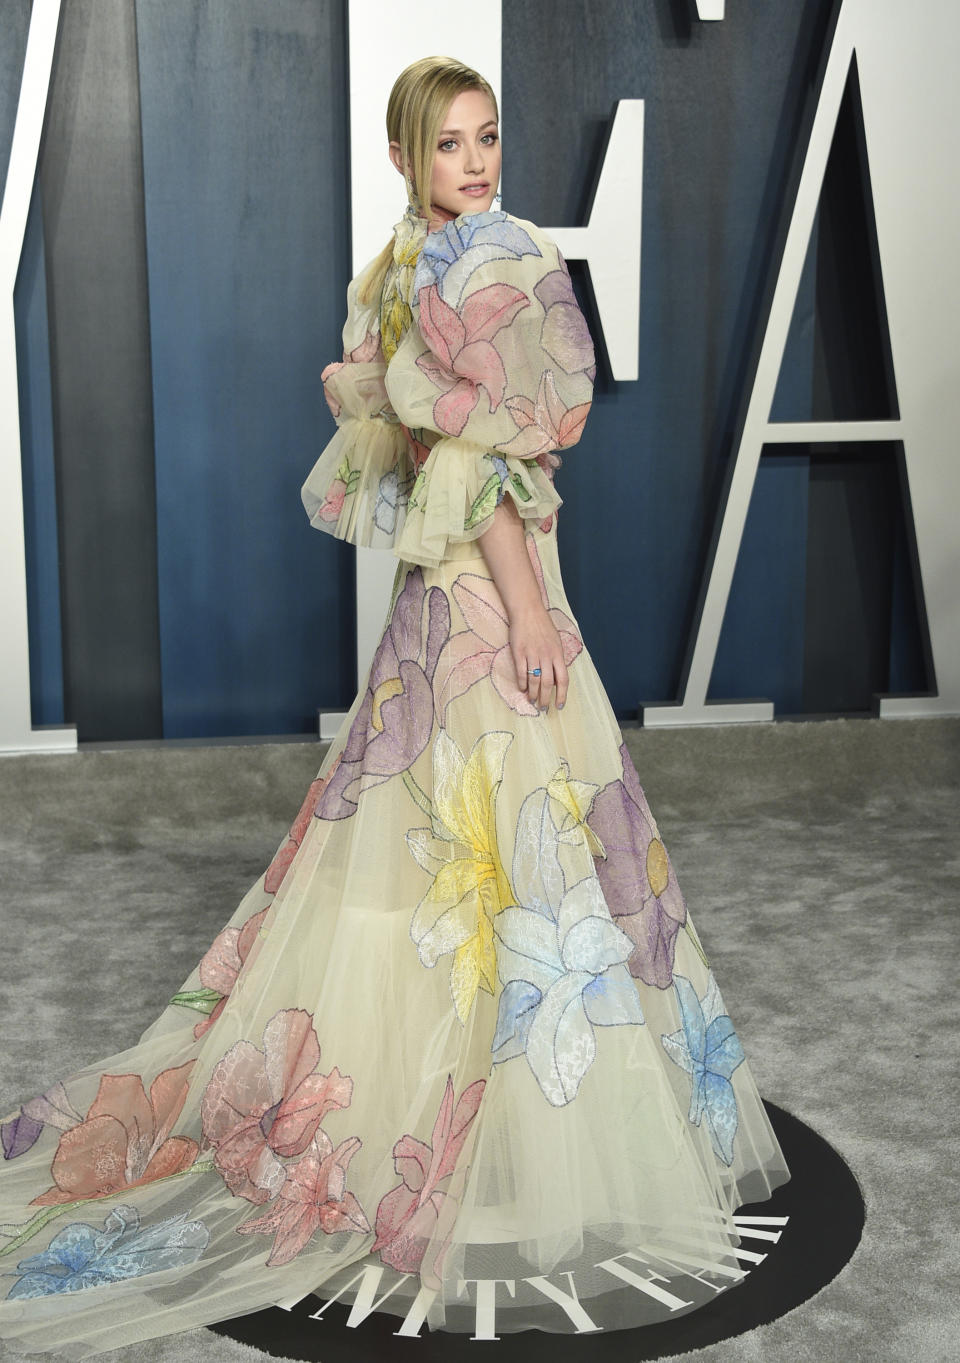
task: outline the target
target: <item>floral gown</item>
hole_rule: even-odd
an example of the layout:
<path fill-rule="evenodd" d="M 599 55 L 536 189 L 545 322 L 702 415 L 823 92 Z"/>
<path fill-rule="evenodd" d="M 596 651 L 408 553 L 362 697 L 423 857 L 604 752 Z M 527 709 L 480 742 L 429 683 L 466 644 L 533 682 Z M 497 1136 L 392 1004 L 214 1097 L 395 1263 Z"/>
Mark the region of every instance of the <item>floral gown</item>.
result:
<path fill-rule="evenodd" d="M 560 251 L 538 227 L 500 211 L 464 214 L 434 233 L 410 211 L 394 230 L 394 260 L 380 297 L 365 307 L 350 284 L 343 358 L 322 375 L 337 431 L 304 484 L 303 501 L 313 524 L 353 543 L 391 548 L 400 560 L 389 615 L 369 673 L 281 848 L 169 1005 L 132 1048 L 55 1083 L 2 1120 L 0 1335 L 22 1350 L 76 1357 L 316 1295 L 351 1306 L 351 1325 L 375 1309 L 393 1313 L 399 1332 L 491 1329 L 577 1332 L 637 1325 L 677 1309 L 644 1285 L 692 1274 L 720 1289 L 739 1281 L 734 1209 L 765 1197 L 789 1175 L 613 714 L 564 593 L 557 558 L 555 451 L 578 442 L 590 405 L 595 355 Z M 505 495 L 517 503 L 539 589 L 560 634 L 571 679 L 566 708 L 540 713 L 515 687 L 505 611 L 476 541 Z"/>

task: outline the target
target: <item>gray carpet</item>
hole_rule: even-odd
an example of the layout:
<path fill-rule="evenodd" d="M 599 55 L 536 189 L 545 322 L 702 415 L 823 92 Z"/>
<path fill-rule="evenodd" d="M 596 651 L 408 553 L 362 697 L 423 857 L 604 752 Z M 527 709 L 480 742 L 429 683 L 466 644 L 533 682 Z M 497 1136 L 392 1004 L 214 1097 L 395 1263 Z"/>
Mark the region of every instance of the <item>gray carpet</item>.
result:
<path fill-rule="evenodd" d="M 864 1238 L 851 1263 L 819 1295 L 771 1325 L 683 1357 L 705 1363 L 873 1363 L 960 1359 L 960 1301 L 958 1297 L 958 1042 L 960 720 L 838 721 L 662 731 L 628 730 L 626 739 L 763 1094 L 814 1127 L 846 1158 L 861 1184 L 868 1209 Z M 0 853 L 6 904 L 0 971 L 4 1052 L 0 1076 L 0 1113 L 60 1076 L 129 1045 L 162 1007 L 272 856 L 321 760 L 316 743 L 274 743 L 257 746 L 159 747 L 0 759 Z M 117 1363 L 169 1363 L 186 1358 L 221 1362 L 264 1358 L 256 1351 L 200 1331 L 114 1352 Z"/>

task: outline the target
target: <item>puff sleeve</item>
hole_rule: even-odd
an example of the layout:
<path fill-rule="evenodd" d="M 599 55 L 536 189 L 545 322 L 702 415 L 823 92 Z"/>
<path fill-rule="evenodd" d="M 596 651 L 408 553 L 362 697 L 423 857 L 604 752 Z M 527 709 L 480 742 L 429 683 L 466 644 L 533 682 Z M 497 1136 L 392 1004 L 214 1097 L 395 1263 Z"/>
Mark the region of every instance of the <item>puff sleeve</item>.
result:
<path fill-rule="evenodd" d="M 559 248 L 541 229 L 502 211 L 463 215 L 427 236 L 416 267 L 411 304 L 413 322 L 390 362 L 384 384 L 398 419 L 433 445 L 413 484 L 395 551 L 400 558 L 436 567 L 453 543 L 471 540 L 483 533 L 503 496 L 510 495 L 524 519 L 542 521 L 561 504 L 552 482 L 553 467 L 560 462 L 555 452 L 578 443 L 591 404 L 595 364 L 592 342 Z"/>
<path fill-rule="evenodd" d="M 328 365 L 321 374 L 326 400 L 338 428 L 310 472 L 300 492 L 303 504 L 312 525 L 361 547 L 392 548 L 413 478 L 408 438 L 391 407 L 384 383 L 387 366 L 383 354 L 379 322 L 379 301 L 362 306 L 356 297 L 362 273 L 348 285 L 347 318 L 343 331 L 343 360 Z"/>

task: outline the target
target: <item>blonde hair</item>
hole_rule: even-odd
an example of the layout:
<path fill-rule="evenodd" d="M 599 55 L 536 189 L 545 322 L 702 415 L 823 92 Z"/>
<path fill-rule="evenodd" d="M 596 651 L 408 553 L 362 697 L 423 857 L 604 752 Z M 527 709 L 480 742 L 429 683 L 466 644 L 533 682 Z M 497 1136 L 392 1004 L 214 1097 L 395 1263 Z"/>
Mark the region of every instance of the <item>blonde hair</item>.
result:
<path fill-rule="evenodd" d="M 487 93 L 492 103 L 495 117 L 499 120 L 497 100 L 491 86 L 476 70 L 450 57 L 431 56 L 419 59 L 404 69 L 395 81 L 389 97 L 386 118 L 388 141 L 399 142 L 408 202 L 420 216 L 429 218 L 430 208 L 429 196 L 437 139 L 443 120 L 452 101 L 462 92 L 475 89 Z M 379 293 L 393 258 L 393 241 L 392 237 L 368 268 L 358 287 L 358 301 L 367 304 Z"/>

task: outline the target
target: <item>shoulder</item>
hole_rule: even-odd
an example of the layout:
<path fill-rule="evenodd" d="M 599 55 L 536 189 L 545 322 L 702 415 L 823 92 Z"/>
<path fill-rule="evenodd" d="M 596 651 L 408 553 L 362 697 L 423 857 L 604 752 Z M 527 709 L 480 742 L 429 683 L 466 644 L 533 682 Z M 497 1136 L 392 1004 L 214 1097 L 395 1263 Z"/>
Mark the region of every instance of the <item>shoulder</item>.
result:
<path fill-rule="evenodd" d="M 417 264 L 413 292 L 416 299 L 421 290 L 434 285 L 442 299 L 455 307 L 466 292 L 498 280 L 519 279 L 535 282 L 545 274 L 564 266 L 556 244 L 545 231 L 533 223 L 501 210 L 462 215 L 427 235 Z"/>
<path fill-rule="evenodd" d="M 554 252 L 558 250 L 556 243 L 546 230 L 530 220 L 525 220 L 505 212 L 504 217 L 517 229 L 529 236 L 541 249 L 545 247 L 550 251 Z"/>

